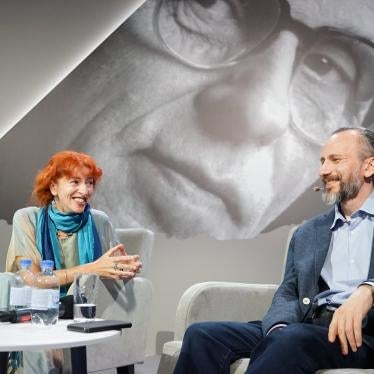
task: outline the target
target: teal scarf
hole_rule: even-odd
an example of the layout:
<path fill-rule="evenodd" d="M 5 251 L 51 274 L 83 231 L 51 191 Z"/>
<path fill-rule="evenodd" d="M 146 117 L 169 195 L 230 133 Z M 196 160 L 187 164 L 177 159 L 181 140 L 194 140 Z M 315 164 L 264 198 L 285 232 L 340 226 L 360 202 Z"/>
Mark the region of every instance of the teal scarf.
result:
<path fill-rule="evenodd" d="M 95 224 L 90 211 L 90 206 L 87 204 L 83 213 L 79 214 L 75 213 L 65 213 L 58 211 L 51 203 L 46 207 L 40 208 L 38 212 L 36 237 L 37 241 L 37 246 L 43 260 L 52 260 L 55 264 L 55 269 L 61 269 L 60 251 L 60 247 L 57 235 L 57 230 L 69 233 L 73 233 L 77 232 L 78 252 L 79 264 L 85 264 L 93 261 L 100 257 L 102 253 L 100 241 Z"/>

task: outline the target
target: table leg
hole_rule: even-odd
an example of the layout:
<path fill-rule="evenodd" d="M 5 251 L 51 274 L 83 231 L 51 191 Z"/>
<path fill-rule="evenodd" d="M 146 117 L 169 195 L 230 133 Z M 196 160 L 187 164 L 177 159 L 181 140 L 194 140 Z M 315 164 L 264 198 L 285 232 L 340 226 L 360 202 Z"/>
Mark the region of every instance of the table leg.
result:
<path fill-rule="evenodd" d="M 75 347 L 71 348 L 71 356 L 72 374 L 86 374 L 87 372 L 86 346 L 81 346 L 83 347 Z"/>
<path fill-rule="evenodd" d="M 0 374 L 7 374 L 8 358 L 8 352 L 0 352 Z"/>

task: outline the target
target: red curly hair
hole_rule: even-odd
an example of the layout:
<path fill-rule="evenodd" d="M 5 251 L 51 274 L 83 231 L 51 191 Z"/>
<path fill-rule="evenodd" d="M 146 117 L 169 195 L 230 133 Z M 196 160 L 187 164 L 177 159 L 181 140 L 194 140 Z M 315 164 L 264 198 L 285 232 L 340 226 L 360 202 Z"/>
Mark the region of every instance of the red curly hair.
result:
<path fill-rule="evenodd" d="M 89 155 L 74 151 L 64 150 L 53 155 L 43 169 L 38 172 L 35 178 L 33 191 L 32 194 L 32 200 L 39 206 L 47 206 L 54 198 L 50 190 L 50 186 L 52 182 L 56 183 L 59 178 L 64 177 L 69 178 L 73 176 L 77 169 L 86 168 L 89 170 L 88 176 L 93 177 L 94 185 L 98 182 L 102 175 L 102 169 L 98 167 L 93 159 Z"/>

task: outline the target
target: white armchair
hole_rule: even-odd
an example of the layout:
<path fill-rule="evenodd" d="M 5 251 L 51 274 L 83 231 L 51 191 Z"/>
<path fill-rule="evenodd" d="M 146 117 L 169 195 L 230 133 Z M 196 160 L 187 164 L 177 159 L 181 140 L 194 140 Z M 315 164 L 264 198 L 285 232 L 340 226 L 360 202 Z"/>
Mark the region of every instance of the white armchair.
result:
<path fill-rule="evenodd" d="M 195 322 L 227 320 L 242 321 L 261 320 L 269 307 L 273 296 L 277 288 L 277 285 L 233 283 L 225 282 L 204 282 L 192 286 L 185 291 L 181 298 L 177 307 L 175 326 L 174 340 L 164 344 L 158 370 L 158 374 L 172 374 L 180 351 L 184 333 L 188 326 Z M 333 370 L 320 370 L 317 374 L 374 374 L 374 369 L 335 369 Z M 233 363 L 230 368 L 230 374 L 240 374 L 245 373 L 249 363 L 249 359 L 240 359 Z M 290 231 L 286 247 L 288 249 L 288 244 L 295 228 Z"/>
<path fill-rule="evenodd" d="M 184 333 L 188 326 L 195 322 L 206 321 L 232 320 L 245 322 L 252 320 L 260 320 L 268 309 L 277 286 L 275 285 L 268 285 L 220 282 L 206 282 L 192 285 L 182 296 L 177 307 L 176 316 L 174 341 L 168 342 L 164 344 L 161 358 L 158 370 L 158 374 L 172 374 L 179 354 Z M 230 372 L 235 374 L 244 373 L 249 363 L 249 359 L 242 359 L 235 362 L 231 367 Z"/>
<path fill-rule="evenodd" d="M 134 364 L 144 361 L 145 355 L 147 331 L 150 323 L 150 316 L 152 297 L 152 286 L 151 281 L 147 279 L 153 245 L 153 233 L 145 229 L 116 229 L 119 242 L 124 243 L 128 254 L 139 254 L 143 265 L 142 272 L 130 281 L 116 281 L 100 279 L 98 287 L 96 317 L 107 319 L 128 320 L 132 322 L 132 328 L 124 330 L 123 334 L 112 343 L 108 342 L 87 347 L 87 369 L 89 373 L 106 374 L 118 372 L 129 374 L 134 373 Z M 0 273 L 0 308 L 7 309 L 9 304 L 9 288 L 16 276 L 12 273 Z M 68 293 L 73 292 L 71 287 Z"/>
<path fill-rule="evenodd" d="M 123 281 L 101 280 L 99 284 L 97 303 L 97 316 L 106 319 L 128 320 L 132 322 L 132 328 L 126 329 L 120 338 L 120 344 L 117 340 L 112 344 L 108 342 L 87 347 L 87 368 L 89 373 L 105 373 L 109 372 L 126 373 L 134 373 L 134 364 L 144 361 L 145 356 L 147 332 L 150 322 L 150 316 L 152 297 L 152 284 L 148 277 L 150 262 L 153 245 L 153 234 L 150 230 L 142 229 L 116 229 L 119 241 L 125 245 L 128 254 L 139 254 L 143 267 L 141 273 L 130 281 Z"/>

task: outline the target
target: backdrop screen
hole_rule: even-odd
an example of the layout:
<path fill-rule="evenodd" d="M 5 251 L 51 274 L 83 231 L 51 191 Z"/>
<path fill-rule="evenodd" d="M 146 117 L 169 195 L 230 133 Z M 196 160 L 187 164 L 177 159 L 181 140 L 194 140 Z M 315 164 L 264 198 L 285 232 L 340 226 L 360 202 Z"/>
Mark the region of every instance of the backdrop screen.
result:
<path fill-rule="evenodd" d="M 279 221 L 279 217 L 287 217 L 287 211 L 301 207 L 294 202 L 307 200 L 306 193 L 317 180 L 320 148 L 331 132 L 342 126 L 370 126 L 372 119 L 374 49 L 371 42 L 374 38 L 374 10 L 371 1 L 235 0 L 149 0 L 139 9 L 77 68 L 1 141 L 0 147 L 11 155 L 15 144 L 29 133 L 38 131 L 39 135 L 30 136 L 23 149 L 30 161 L 27 166 L 20 165 L 16 176 L 3 163 L 2 200 L 4 218 L 9 219 L 15 209 L 25 205 L 32 187 L 32 178 L 54 152 L 65 148 L 80 150 L 92 155 L 105 172 L 92 205 L 108 213 L 117 227 L 145 227 L 171 237 L 186 238 L 204 234 L 220 239 L 249 238 L 274 225 L 291 222 Z M 315 206 L 308 209 L 306 204 L 303 214 L 307 217 L 316 211 Z M 16 193 L 8 192 L 16 185 Z"/>

